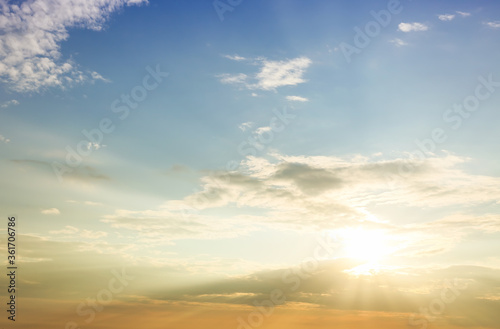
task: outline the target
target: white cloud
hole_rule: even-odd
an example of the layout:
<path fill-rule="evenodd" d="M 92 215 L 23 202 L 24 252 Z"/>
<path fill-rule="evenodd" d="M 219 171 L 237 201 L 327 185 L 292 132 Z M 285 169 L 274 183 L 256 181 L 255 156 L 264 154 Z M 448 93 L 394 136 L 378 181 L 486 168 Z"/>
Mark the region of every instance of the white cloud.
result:
<path fill-rule="evenodd" d="M 228 74 L 222 74 L 216 76 L 219 78 L 220 78 L 221 83 L 228 84 L 244 84 L 247 79 L 247 75 L 242 73 L 238 74 L 234 74 L 236 75 Z"/>
<path fill-rule="evenodd" d="M 299 96 L 286 96 L 286 99 L 290 101 L 306 102 L 309 101 L 307 98 Z"/>
<path fill-rule="evenodd" d="M 48 208 L 50 209 L 45 209 L 41 211 L 42 214 L 47 215 L 59 215 L 60 213 L 60 211 L 56 208 Z"/>
<path fill-rule="evenodd" d="M 267 126 L 263 126 L 265 127 L 260 127 L 255 130 L 255 133 L 259 135 L 272 130 L 271 127 Z"/>
<path fill-rule="evenodd" d="M 91 72 L 91 76 L 94 81 L 96 80 L 100 80 L 104 82 L 108 82 L 107 83 L 111 82 L 110 80 L 103 77 L 98 73 L 94 71 L 95 72 Z"/>
<path fill-rule="evenodd" d="M 246 122 L 239 125 L 238 128 L 243 131 L 247 131 L 246 130 L 251 128 L 254 124 L 255 123 L 248 121 L 250 122 Z"/>
<path fill-rule="evenodd" d="M 456 13 L 457 13 L 463 17 L 467 17 L 471 15 L 470 13 L 466 12 L 456 11 Z"/>
<path fill-rule="evenodd" d="M 99 202 L 87 201 L 84 202 L 85 205 L 94 206 L 103 206 L 103 204 Z"/>
<path fill-rule="evenodd" d="M 444 15 L 439 15 L 438 18 L 443 21 L 450 21 L 454 19 L 455 17 L 455 15 L 451 14 L 442 14 Z"/>
<path fill-rule="evenodd" d="M 107 81 L 96 72 L 84 72 L 79 69 L 77 64 L 69 59 L 61 59 L 60 44 L 69 38 L 68 28 L 85 28 L 99 31 L 111 13 L 126 5 L 147 3 L 147 0 L 74 0 L 70 1 L 42 0 L 25 1 L 20 4 L 9 4 L 4 0 L 0 2 L 2 9 L 0 16 L 0 28 L 3 32 L 0 36 L 0 81 L 8 85 L 10 89 L 21 92 L 29 92 L 42 90 L 49 87 L 63 87 L 86 81 L 100 80 Z"/>
<path fill-rule="evenodd" d="M 88 142 L 86 146 L 87 148 L 87 150 L 99 150 L 99 149 L 107 146 L 108 145 L 103 144 Z"/>
<path fill-rule="evenodd" d="M 109 234 L 106 232 L 101 231 L 97 231 L 85 230 L 85 229 L 81 231 L 80 235 L 82 238 L 89 239 L 98 239 L 104 237 L 105 237 Z"/>
<path fill-rule="evenodd" d="M 53 230 L 49 231 L 50 234 L 65 235 L 71 235 L 76 233 L 79 232 L 79 229 L 75 227 L 71 226 L 65 226 L 65 228 L 60 230 Z"/>
<path fill-rule="evenodd" d="M 19 105 L 19 101 L 18 101 L 14 99 L 7 101 L 0 105 L 1 108 L 6 108 L 12 105 Z"/>
<path fill-rule="evenodd" d="M 486 25 L 491 28 L 496 29 L 500 28 L 500 21 L 493 21 L 484 23 Z"/>
<path fill-rule="evenodd" d="M 403 22 L 398 25 L 398 29 L 403 32 L 422 31 L 426 31 L 430 28 L 428 26 L 422 23 L 415 22 L 413 23 L 405 23 Z"/>
<path fill-rule="evenodd" d="M 392 43 L 396 46 L 398 47 L 407 46 L 408 44 L 408 43 L 398 38 L 396 38 L 392 40 L 389 41 Z"/>
<path fill-rule="evenodd" d="M 171 240 L 191 238 L 208 239 L 230 238 L 238 236 L 254 230 L 253 225 L 243 221 L 236 217 L 225 219 L 218 216 L 207 216 L 194 213 L 183 212 L 183 209 L 172 209 L 176 207 L 171 205 L 170 210 L 163 206 L 156 210 L 133 211 L 122 209 L 116 210 L 114 214 L 105 216 L 101 221 L 109 224 L 114 228 L 126 229 L 136 231 L 139 235 L 139 242 L 148 243 L 148 245 L 157 244 L 171 244 Z"/>
<path fill-rule="evenodd" d="M 66 200 L 67 203 L 79 204 L 83 204 L 91 206 L 103 206 L 103 204 L 99 202 L 89 201 L 80 202 L 75 200 Z"/>
<path fill-rule="evenodd" d="M 286 61 L 268 61 L 266 60 L 262 63 L 264 64 L 261 70 L 257 75 L 258 82 L 256 87 L 266 90 L 273 90 L 278 87 L 290 85 L 296 85 L 305 82 L 302 78 L 304 71 L 308 68 L 311 63 L 311 59 L 305 57 L 298 58 Z"/>
<path fill-rule="evenodd" d="M 105 237 L 109 234 L 107 232 L 86 230 L 86 229 L 81 230 L 75 227 L 67 225 L 64 229 L 58 230 L 53 230 L 48 232 L 51 234 L 58 235 L 62 235 L 66 237 L 72 237 L 70 238 L 79 237 L 86 239 L 98 239 L 104 237 Z"/>
<path fill-rule="evenodd" d="M 237 61 L 241 61 L 246 60 L 246 58 L 238 55 L 225 55 L 224 57 L 229 59 L 232 60 Z"/>
<path fill-rule="evenodd" d="M 385 218 L 376 219 L 376 215 L 368 212 L 366 208 L 375 204 L 381 207 L 409 207 L 443 209 L 450 209 L 450 217 L 456 207 L 481 210 L 483 204 L 498 201 L 500 197 L 500 178 L 468 174 L 461 169 L 467 159 L 449 154 L 430 157 L 422 161 L 405 157 L 387 160 L 380 157 L 353 156 L 340 158 L 324 156 L 289 156 L 277 154 L 268 154 L 264 157 L 247 157 L 239 166 L 239 172 L 216 172 L 201 178 L 201 190 L 188 195 L 183 199 L 167 201 L 157 209 L 136 211 L 123 209 L 105 217 L 103 221 L 115 227 L 138 231 L 143 239 L 158 241 L 183 238 L 213 238 L 240 235 L 258 227 L 284 228 L 295 230 L 330 230 L 346 225 L 389 225 L 382 222 Z M 430 230 L 421 235 L 426 247 L 407 252 L 415 255 L 441 248 L 448 250 L 457 240 L 445 240 L 437 249 Z M 484 217 L 480 230 L 490 232 L 499 221 L 498 217 Z M 210 215 L 225 207 L 243 210 L 228 217 L 220 216 L 211 219 Z M 410 234 L 413 227 L 404 226 L 394 227 Z M 260 127 L 255 133 L 267 132 L 270 127 Z M 416 228 L 421 230 L 427 226 L 424 219 Z M 251 208 L 258 209 L 260 213 L 248 214 Z M 466 230 L 460 229 L 464 235 Z"/>
<path fill-rule="evenodd" d="M 455 14 L 441 14 L 443 15 L 438 15 L 438 18 L 442 21 L 449 21 L 453 20 L 456 16 Z M 462 17 L 467 17 L 471 15 L 470 13 L 466 12 L 456 11 L 456 13 Z"/>
<path fill-rule="evenodd" d="M 279 87 L 297 85 L 306 81 L 302 78 L 305 71 L 312 62 L 308 57 L 300 57 L 291 60 L 273 61 L 260 58 L 256 60 L 256 64 L 261 66 L 260 70 L 257 74 L 250 76 L 242 73 L 238 74 L 223 74 L 217 75 L 221 82 L 225 84 L 234 84 L 241 85 L 249 89 L 274 90 Z"/>
<path fill-rule="evenodd" d="M 2 142 L 6 144 L 10 142 L 10 139 L 7 138 L 2 135 L 0 135 L 0 142 Z"/>

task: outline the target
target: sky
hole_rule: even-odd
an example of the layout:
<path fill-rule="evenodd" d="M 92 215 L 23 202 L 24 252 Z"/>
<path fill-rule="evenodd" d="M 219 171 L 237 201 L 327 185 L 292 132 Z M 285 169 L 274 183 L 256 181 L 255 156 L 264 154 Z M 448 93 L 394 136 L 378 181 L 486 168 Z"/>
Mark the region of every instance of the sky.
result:
<path fill-rule="evenodd" d="M 500 113 L 500 3 L 493 1 L 377 1 L 220 0 L 210 1 L 107 0 L 0 0 L 0 225 L 2 266 L 8 274 L 8 218 L 16 217 L 16 314 L 14 322 L 7 311 L 9 275 L 1 275 L 2 328 L 191 328 L 202 325 L 206 328 L 408 328 L 481 329 L 500 328 L 500 175 L 498 149 Z"/>

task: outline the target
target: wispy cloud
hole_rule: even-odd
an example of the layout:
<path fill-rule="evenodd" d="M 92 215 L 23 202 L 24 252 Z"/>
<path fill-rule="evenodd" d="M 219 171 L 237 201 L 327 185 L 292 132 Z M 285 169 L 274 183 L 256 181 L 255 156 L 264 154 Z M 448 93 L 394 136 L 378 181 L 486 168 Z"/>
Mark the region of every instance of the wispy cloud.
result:
<path fill-rule="evenodd" d="M 260 127 L 255 130 L 255 133 L 259 135 L 260 135 L 266 132 L 270 132 L 272 130 L 270 126 L 263 126 L 265 127 Z"/>
<path fill-rule="evenodd" d="M 245 122 L 239 125 L 238 128 L 243 131 L 245 131 L 253 127 L 254 123 L 249 121 L 250 122 Z"/>
<path fill-rule="evenodd" d="M 94 71 L 95 72 L 91 72 L 91 76 L 92 80 L 99 80 L 104 82 L 109 83 L 112 81 L 108 79 L 103 77 L 103 76 L 98 73 Z"/>
<path fill-rule="evenodd" d="M 55 208 L 48 208 L 50 209 L 45 209 L 41 211 L 42 214 L 47 215 L 59 215 L 60 213 L 59 209 Z"/>
<path fill-rule="evenodd" d="M 78 204 L 82 204 L 90 206 L 103 206 L 103 204 L 99 202 L 89 201 L 84 201 L 82 202 L 74 200 L 66 200 L 67 203 Z"/>
<path fill-rule="evenodd" d="M 286 96 L 286 98 L 288 101 L 305 102 L 310 101 L 307 98 L 299 96 Z"/>
<path fill-rule="evenodd" d="M 495 29 L 499 29 L 500 27 L 500 21 L 492 21 L 488 22 L 483 23 L 490 28 Z"/>
<path fill-rule="evenodd" d="M 89 201 L 85 201 L 84 203 L 85 205 L 94 206 L 103 206 L 103 204 L 99 202 Z"/>
<path fill-rule="evenodd" d="M 409 44 L 401 39 L 397 38 L 394 39 L 390 40 L 390 44 L 391 43 L 398 47 L 406 46 Z"/>
<path fill-rule="evenodd" d="M 451 21 L 455 19 L 457 15 L 453 14 L 440 14 L 442 15 L 438 15 L 438 19 L 442 21 Z M 462 17 L 467 17 L 471 15 L 471 14 L 467 12 L 457 11 L 455 13 Z"/>
<path fill-rule="evenodd" d="M 80 237 L 86 239 L 92 239 L 90 240 L 98 239 L 104 237 L 105 237 L 109 234 L 106 232 L 100 231 L 96 231 L 88 230 L 84 229 L 82 230 L 73 226 L 67 226 L 60 230 L 55 230 L 49 231 L 50 234 L 59 235 L 63 235 L 66 237 L 70 237 L 73 241 L 75 237 Z"/>
<path fill-rule="evenodd" d="M 294 59 L 278 61 L 274 61 L 265 59 L 257 59 L 256 63 L 261 66 L 260 71 L 254 75 L 250 76 L 244 73 L 234 74 L 223 74 L 217 75 L 221 82 L 227 84 L 233 84 L 240 85 L 249 89 L 276 90 L 274 89 L 285 86 L 294 86 L 305 82 L 303 75 L 312 62 L 308 57 L 300 57 Z"/>
<path fill-rule="evenodd" d="M 467 17 L 471 15 L 470 13 L 466 12 L 457 11 L 455 12 L 463 17 Z"/>
<path fill-rule="evenodd" d="M 6 108 L 13 105 L 16 106 L 14 105 L 19 105 L 19 101 L 18 101 L 14 99 L 7 101 L 1 104 L 0 107 L 2 108 Z"/>
<path fill-rule="evenodd" d="M 151 210 L 133 211 L 122 209 L 118 209 L 114 214 L 105 216 L 101 221 L 109 224 L 114 228 L 124 229 L 134 231 L 139 235 L 141 241 L 151 244 L 171 244 L 172 240 L 189 238 L 204 239 L 210 239 L 231 238 L 245 234 L 255 229 L 251 223 L 245 222 L 238 218 L 233 218 L 230 220 L 197 214 L 191 214 L 183 213 L 181 209 L 174 209 L 173 202 L 169 202 L 170 207 L 165 205 L 156 210 Z M 213 225 L 215 220 L 218 225 Z"/>
<path fill-rule="evenodd" d="M 10 139 L 7 138 L 2 135 L 0 135 L 0 142 L 2 142 L 6 144 L 10 142 Z"/>
<path fill-rule="evenodd" d="M 104 237 L 105 237 L 109 234 L 107 232 L 99 231 L 85 230 L 85 229 L 80 232 L 80 236 L 83 238 L 90 239 L 98 239 Z"/>
<path fill-rule="evenodd" d="M 69 179 L 88 182 L 93 181 L 103 181 L 110 180 L 110 177 L 100 172 L 95 168 L 91 166 L 79 166 L 81 167 L 76 167 L 70 172 L 66 174 Z M 26 166 L 31 168 L 34 170 L 40 170 L 48 174 L 52 177 L 54 177 L 54 172 L 53 163 L 45 161 L 36 160 L 20 159 L 12 159 L 11 162 Z"/>
<path fill-rule="evenodd" d="M 234 75 L 224 73 L 226 74 L 221 74 L 216 76 L 220 79 L 221 84 L 222 83 L 227 84 L 244 84 L 248 77 L 247 75 L 242 73 Z"/>
<path fill-rule="evenodd" d="M 455 15 L 453 14 L 441 14 L 443 15 L 438 15 L 438 18 L 443 21 L 450 21 L 454 19 L 455 17 Z"/>
<path fill-rule="evenodd" d="M 48 232 L 51 234 L 58 234 L 71 235 L 76 233 L 80 230 L 78 228 L 71 226 L 65 226 L 65 228 L 60 230 L 52 230 Z"/>
<path fill-rule="evenodd" d="M 45 0 L 24 1 L 20 4 L 11 4 L 1 1 L 0 28 L 3 32 L 0 36 L 0 43 L 2 47 L 0 54 L 0 81 L 6 84 L 10 89 L 21 92 L 31 92 L 54 86 L 63 87 L 86 81 L 100 80 L 108 81 L 96 72 L 90 71 L 84 72 L 70 59 L 64 60 L 60 51 L 60 44 L 69 38 L 68 28 L 85 28 L 100 31 L 108 17 L 117 10 L 125 6 L 147 3 L 147 0 L 81 0 L 65 1 Z"/>
<path fill-rule="evenodd" d="M 237 61 L 241 61 L 246 60 L 246 58 L 238 55 L 225 55 L 224 57 L 229 59 L 232 60 Z"/>
<path fill-rule="evenodd" d="M 398 25 L 398 29 L 403 32 L 425 31 L 426 31 L 430 28 L 425 24 L 416 22 L 412 23 L 405 23 L 403 22 Z"/>

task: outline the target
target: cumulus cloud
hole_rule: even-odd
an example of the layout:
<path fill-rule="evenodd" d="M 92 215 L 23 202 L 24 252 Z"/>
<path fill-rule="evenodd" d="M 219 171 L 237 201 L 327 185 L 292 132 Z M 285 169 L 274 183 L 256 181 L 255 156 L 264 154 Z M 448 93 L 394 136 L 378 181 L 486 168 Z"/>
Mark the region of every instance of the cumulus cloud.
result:
<path fill-rule="evenodd" d="M 428 26 L 422 23 L 415 22 L 413 23 L 405 23 L 403 22 L 398 25 L 398 29 L 403 32 L 423 31 L 427 31 L 429 28 Z"/>
<path fill-rule="evenodd" d="M 302 77 L 305 71 L 311 63 L 311 59 L 305 57 L 298 58 L 286 61 L 264 61 L 261 70 L 257 75 L 258 82 L 257 84 L 258 88 L 266 90 L 272 90 L 278 87 L 290 85 L 296 85 L 305 82 L 305 81 Z"/>
<path fill-rule="evenodd" d="M 249 89 L 274 90 L 277 88 L 285 86 L 294 86 L 305 82 L 303 75 L 312 62 L 308 57 L 300 57 L 288 60 L 274 61 L 260 58 L 256 60 L 254 64 L 261 66 L 259 72 L 250 76 L 244 73 L 234 74 L 221 74 L 217 76 L 222 83 L 239 85 Z"/>
<path fill-rule="evenodd" d="M 310 101 L 307 98 L 299 96 L 286 96 L 286 98 L 288 101 L 305 102 Z"/>
<path fill-rule="evenodd" d="M 0 28 L 3 32 L 0 36 L 0 81 L 6 84 L 10 89 L 21 92 L 35 92 L 48 87 L 63 87 L 86 81 L 100 80 L 108 81 L 96 72 L 91 71 L 85 72 L 79 69 L 77 64 L 70 59 L 63 59 L 60 50 L 61 43 L 69 38 L 69 28 L 85 28 L 100 31 L 108 17 L 117 10 L 125 6 L 147 3 L 147 0 L 74 0 L 70 1 L 50 0 L 41 0 L 25 1 L 19 4 L 9 3 L 3 0 L 0 3 Z"/>

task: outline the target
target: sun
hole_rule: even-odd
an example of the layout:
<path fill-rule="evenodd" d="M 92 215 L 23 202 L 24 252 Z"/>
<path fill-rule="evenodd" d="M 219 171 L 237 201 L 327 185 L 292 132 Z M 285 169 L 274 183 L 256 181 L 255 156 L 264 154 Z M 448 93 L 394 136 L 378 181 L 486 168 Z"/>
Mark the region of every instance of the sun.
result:
<path fill-rule="evenodd" d="M 361 228 L 347 228 L 339 231 L 338 236 L 343 256 L 349 258 L 374 263 L 391 254 L 393 250 L 389 244 L 389 238 L 383 230 L 368 230 Z"/>

